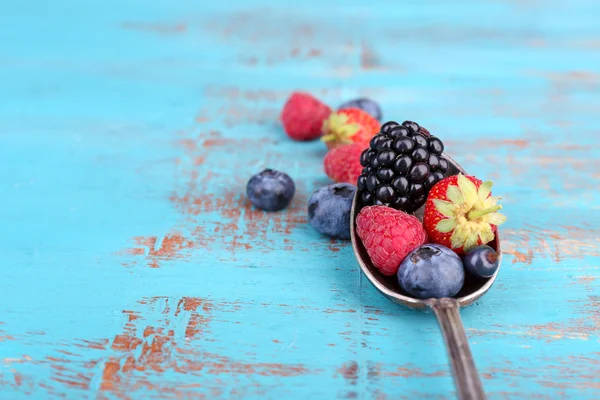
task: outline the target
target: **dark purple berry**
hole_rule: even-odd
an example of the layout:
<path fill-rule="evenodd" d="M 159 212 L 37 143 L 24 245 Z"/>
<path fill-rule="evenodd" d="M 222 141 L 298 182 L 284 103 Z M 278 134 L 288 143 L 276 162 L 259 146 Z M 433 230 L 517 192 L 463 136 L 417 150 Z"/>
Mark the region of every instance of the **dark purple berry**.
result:
<path fill-rule="evenodd" d="M 409 137 L 399 137 L 395 139 L 393 143 L 392 148 L 400 154 L 410 154 L 414 148 L 415 146 L 415 142 Z"/>
<path fill-rule="evenodd" d="M 415 163 L 411 169 L 408 175 L 409 180 L 414 183 L 421 183 L 430 175 L 430 170 L 429 166 L 425 163 Z"/>
<path fill-rule="evenodd" d="M 406 127 L 410 130 L 410 131 L 414 133 L 419 132 L 419 126 L 417 123 L 410 121 L 405 121 L 401 124 Z"/>
<path fill-rule="evenodd" d="M 379 169 L 378 169 L 376 174 L 378 178 L 381 182 L 388 182 L 392 180 L 395 174 L 392 168 L 381 168 Z"/>
<path fill-rule="evenodd" d="M 394 190 L 391 186 L 387 185 L 382 185 L 377 188 L 376 193 L 375 195 L 377 199 L 383 202 L 388 203 L 394 200 L 395 191 Z"/>
<path fill-rule="evenodd" d="M 427 162 L 431 170 L 431 171 L 435 171 L 439 169 L 440 165 L 440 159 L 438 155 L 434 153 L 430 153 L 429 155 L 428 162 Z"/>
<path fill-rule="evenodd" d="M 366 182 L 367 190 L 372 193 L 374 193 L 380 183 L 378 179 L 375 174 L 372 174 L 367 177 Z"/>
<path fill-rule="evenodd" d="M 429 151 L 438 155 L 440 155 L 443 153 L 444 147 L 443 143 L 436 137 L 430 137 L 429 140 Z"/>
<path fill-rule="evenodd" d="M 440 180 L 444 179 L 444 175 L 441 171 L 437 171 L 432 174 L 434 175 L 437 182 L 442 181 Z"/>
<path fill-rule="evenodd" d="M 440 158 L 440 165 L 439 169 L 444 173 L 448 171 L 449 165 L 448 161 L 445 158 L 441 157 Z"/>
<path fill-rule="evenodd" d="M 414 161 L 417 162 L 424 162 L 428 160 L 429 154 L 426 149 L 422 147 L 418 147 L 413 151 L 411 155 Z"/>
<path fill-rule="evenodd" d="M 381 127 L 380 131 L 384 134 L 388 134 L 391 129 L 399 125 L 397 122 L 393 121 L 391 121 L 384 123 Z"/>
<path fill-rule="evenodd" d="M 380 150 L 383 149 L 387 149 L 391 148 L 393 144 L 393 141 L 390 137 L 389 139 L 383 140 L 379 143 L 379 146 Z"/>
<path fill-rule="evenodd" d="M 392 165 L 397 155 L 392 149 L 383 149 L 378 152 L 378 153 L 376 157 L 379 165 L 382 166 L 388 166 Z"/>
<path fill-rule="evenodd" d="M 373 197 L 373 196 L 370 192 L 366 191 L 361 194 L 361 199 L 364 204 L 371 204 Z"/>
<path fill-rule="evenodd" d="M 413 161 L 411 157 L 407 155 L 402 155 L 404 156 L 399 156 L 394 162 L 394 163 L 393 167 L 395 172 L 401 175 L 406 175 L 410 169 L 413 163 Z"/>
<path fill-rule="evenodd" d="M 428 141 L 426 137 L 423 135 L 419 133 L 412 135 L 413 142 L 414 141 L 417 147 L 422 147 L 426 149 L 427 149 L 428 145 Z"/>
<path fill-rule="evenodd" d="M 380 167 L 381 167 L 381 165 L 377 156 L 375 156 L 371 161 L 370 165 L 374 168 L 376 169 Z"/>
<path fill-rule="evenodd" d="M 406 127 L 402 126 L 398 126 L 393 128 L 392 128 L 388 134 L 390 138 L 395 138 L 403 136 L 409 136 L 410 132 L 409 131 Z"/>
<path fill-rule="evenodd" d="M 357 186 L 358 190 L 364 190 L 366 187 L 366 182 L 367 176 L 363 174 L 364 175 L 360 175 L 357 180 Z"/>
<path fill-rule="evenodd" d="M 404 210 L 408 208 L 409 204 L 409 199 L 406 197 L 397 197 L 391 204 L 390 202 L 390 206 L 396 209 L 400 210 Z"/>
<path fill-rule="evenodd" d="M 438 181 L 433 173 L 431 173 L 423 183 L 424 184 L 426 189 L 429 190 L 435 185 Z"/>
<path fill-rule="evenodd" d="M 413 184 L 410 188 L 409 193 L 409 197 L 414 200 L 418 199 L 425 194 L 425 185 L 421 184 L 416 183 L 418 184 Z"/>
<path fill-rule="evenodd" d="M 414 204 L 424 204 L 426 201 L 427 197 L 425 194 L 413 200 Z"/>
<path fill-rule="evenodd" d="M 392 182 L 392 187 L 396 190 L 397 194 L 401 195 L 405 195 L 408 191 L 410 184 L 407 178 L 403 176 L 399 176 L 401 177 L 396 177 Z"/>
<path fill-rule="evenodd" d="M 435 183 L 442 179 L 449 166 L 447 160 L 443 159 L 439 152 L 443 151 L 443 145 L 439 139 L 431 135 L 428 131 L 412 121 L 405 121 L 400 125 L 393 121 L 383 123 L 380 132 L 371 139 L 369 150 L 361 154 L 361 164 L 364 168 L 362 173 L 364 177 L 359 179 L 358 185 L 362 190 L 361 196 L 364 205 L 385 204 L 406 212 L 414 212 L 424 204 L 428 193 Z"/>
<path fill-rule="evenodd" d="M 385 135 L 381 133 L 379 133 L 371 138 L 370 143 L 370 148 L 376 151 L 380 149 L 380 143 L 383 141 L 388 139 L 387 135 Z"/>
<path fill-rule="evenodd" d="M 361 166 L 366 167 L 369 163 L 371 159 L 369 152 L 372 150 L 366 149 L 361 153 L 360 160 L 360 162 Z"/>

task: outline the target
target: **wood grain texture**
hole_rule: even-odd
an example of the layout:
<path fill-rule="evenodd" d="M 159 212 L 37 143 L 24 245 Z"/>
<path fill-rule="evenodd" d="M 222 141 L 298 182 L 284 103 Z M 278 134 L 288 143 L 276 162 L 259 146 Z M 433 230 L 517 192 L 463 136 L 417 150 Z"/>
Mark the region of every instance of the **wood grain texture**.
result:
<path fill-rule="evenodd" d="M 505 263 L 493 291 L 461 314 L 487 391 L 492 399 L 600 399 L 600 117 L 600 3 L 594 0 L 556 1 L 408 1 L 306 0 L 302 2 L 257 0 L 212 2 L 28 0 L 3 4 L 0 14 L 0 157 L 2 278 L 0 289 L 0 398 L 76 398 L 123 399 L 182 398 L 453 399 L 454 391 L 440 332 L 432 315 L 401 309 L 381 296 L 363 278 L 348 243 L 325 240 L 306 225 L 306 201 L 314 189 L 329 182 L 322 171 L 323 144 L 290 142 L 278 124 L 278 113 L 291 90 L 309 90 L 333 105 L 359 94 L 379 99 L 387 119 L 415 119 L 444 139 L 448 151 L 472 174 L 496 180 L 495 193 L 503 196 L 508 221 L 505 230 Z M 250 208 L 243 194 L 247 177 L 266 166 L 287 171 L 297 181 L 297 195 L 287 211 L 270 215 Z"/>

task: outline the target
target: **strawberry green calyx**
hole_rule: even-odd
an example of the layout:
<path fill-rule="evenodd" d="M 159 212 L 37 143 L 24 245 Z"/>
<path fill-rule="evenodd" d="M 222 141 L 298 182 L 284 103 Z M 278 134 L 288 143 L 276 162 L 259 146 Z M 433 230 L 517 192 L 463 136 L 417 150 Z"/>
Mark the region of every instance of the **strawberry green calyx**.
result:
<path fill-rule="evenodd" d="M 457 178 L 457 185 L 448 186 L 446 196 L 450 201 L 435 199 L 434 204 L 436 210 L 447 218 L 438 221 L 435 229 L 439 232 L 446 233 L 452 232 L 451 239 L 451 245 L 454 249 L 463 247 L 466 252 L 480 243 L 485 244 L 491 242 L 494 238 L 493 225 L 497 226 L 503 224 L 506 220 L 506 216 L 498 212 L 503 207 L 498 202 L 502 198 L 491 196 L 491 190 L 493 183 L 490 181 L 482 183 L 477 190 L 476 185 L 460 173 Z"/>
<path fill-rule="evenodd" d="M 334 112 L 323 123 L 322 130 L 324 134 L 321 139 L 323 142 L 331 142 L 338 141 L 341 143 L 348 144 L 352 143 L 351 138 L 357 134 L 360 129 L 360 124 L 349 122 L 349 118 L 346 114 Z"/>

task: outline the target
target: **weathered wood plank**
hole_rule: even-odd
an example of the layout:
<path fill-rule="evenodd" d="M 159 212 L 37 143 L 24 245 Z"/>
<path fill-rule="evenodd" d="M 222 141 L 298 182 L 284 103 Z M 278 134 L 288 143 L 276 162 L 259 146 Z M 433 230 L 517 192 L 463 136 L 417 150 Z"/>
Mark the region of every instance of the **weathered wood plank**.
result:
<path fill-rule="evenodd" d="M 494 179 L 509 218 L 504 231 L 506 258 L 497 286 L 479 302 L 462 315 L 486 388 L 492 398 L 600 398 L 600 300 L 599 133 L 600 45 L 599 4 L 592 0 L 561 2 L 530 1 L 378 2 L 304 0 L 302 8 L 289 1 L 168 2 L 164 1 L 43 2 L 35 1 L 6 3 L 0 18 L 0 168 L 3 274 L 0 296 L 0 398 L 261 398 L 452 398 L 453 386 L 438 328 L 431 315 L 404 310 L 385 300 L 362 278 L 348 243 L 325 240 L 306 225 L 305 203 L 312 190 L 328 182 L 322 171 L 323 145 L 291 143 L 276 122 L 285 97 L 296 88 L 312 91 L 333 105 L 360 93 L 380 99 L 387 118 L 417 120 L 444 139 L 449 152 L 473 174 Z M 250 208 L 242 194 L 248 175 L 266 166 L 285 170 L 297 181 L 297 194 L 289 210 L 268 215 Z"/>

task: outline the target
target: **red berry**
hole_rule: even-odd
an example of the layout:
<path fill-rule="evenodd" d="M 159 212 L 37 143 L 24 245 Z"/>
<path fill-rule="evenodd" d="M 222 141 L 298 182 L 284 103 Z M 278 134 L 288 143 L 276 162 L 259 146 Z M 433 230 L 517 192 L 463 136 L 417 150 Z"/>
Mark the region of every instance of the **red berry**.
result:
<path fill-rule="evenodd" d="M 360 158 L 364 148 L 357 144 L 349 144 L 329 150 L 324 159 L 324 166 L 325 172 L 329 178 L 336 182 L 346 182 L 355 185 L 357 184 L 357 180 L 362 171 L 363 168 L 360 163 Z"/>
<path fill-rule="evenodd" d="M 366 112 L 356 108 L 345 108 L 332 113 L 323 123 L 323 135 L 322 139 L 330 149 L 347 144 L 355 143 L 360 144 L 363 148 L 367 148 L 372 137 L 379 132 L 380 126 L 379 121 Z"/>
<path fill-rule="evenodd" d="M 373 263 L 382 274 L 391 276 L 395 274 L 404 258 L 412 251 L 427 242 L 427 235 L 420 222 L 416 217 L 385 206 L 370 206 L 362 208 L 356 219 L 357 232 Z"/>
<path fill-rule="evenodd" d="M 465 176 L 460 174 L 445 178 L 433 186 L 426 201 L 423 225 L 431 241 L 450 248 L 460 255 L 479 245 L 488 243 L 494 240 L 498 225 L 502 224 L 506 220 L 505 216 L 497 212 L 503 206 L 496 204 L 500 198 L 491 196 L 492 181 L 484 182 L 472 176 Z"/>
<path fill-rule="evenodd" d="M 295 140 L 304 141 L 318 139 L 321 135 L 321 130 L 325 119 L 328 118 L 331 112 L 331 108 L 308 93 L 298 92 L 294 92 L 289 98 L 284 106 L 281 115 L 281 120 L 285 131 L 288 136 Z"/>

